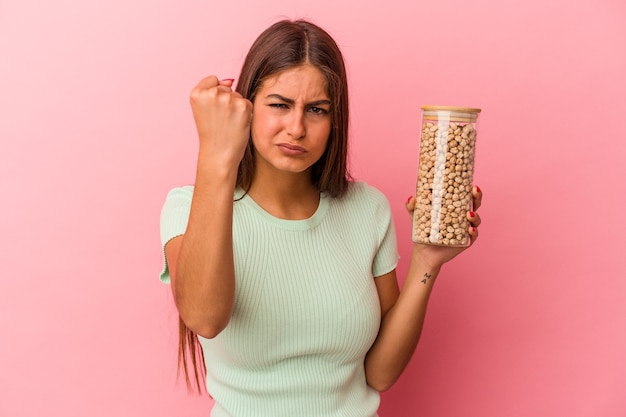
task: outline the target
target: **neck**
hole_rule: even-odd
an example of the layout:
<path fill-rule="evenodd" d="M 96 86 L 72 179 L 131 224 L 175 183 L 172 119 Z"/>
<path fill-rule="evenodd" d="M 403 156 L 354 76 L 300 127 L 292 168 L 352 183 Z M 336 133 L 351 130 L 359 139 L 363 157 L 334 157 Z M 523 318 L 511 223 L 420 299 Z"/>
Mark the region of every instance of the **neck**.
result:
<path fill-rule="evenodd" d="M 265 210 L 274 216 L 280 218 L 294 220 L 306 219 L 312 216 L 315 212 L 319 204 L 319 192 L 316 186 L 312 183 L 309 171 L 298 173 L 274 173 L 271 175 L 266 175 L 258 170 L 247 193 Z"/>

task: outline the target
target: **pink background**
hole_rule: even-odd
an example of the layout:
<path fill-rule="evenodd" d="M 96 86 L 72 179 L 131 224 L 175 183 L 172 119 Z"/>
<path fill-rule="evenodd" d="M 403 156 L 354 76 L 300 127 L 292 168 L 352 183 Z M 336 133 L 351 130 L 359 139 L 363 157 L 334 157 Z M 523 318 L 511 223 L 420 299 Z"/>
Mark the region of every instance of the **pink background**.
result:
<path fill-rule="evenodd" d="M 176 317 L 168 287 L 160 284 L 159 210 L 169 187 L 192 182 L 197 146 L 188 100 L 189 90 L 207 73 L 236 78 L 245 52 L 260 31 L 281 17 L 307 17 L 329 29 L 342 48 L 348 63 L 352 101 L 352 166 L 355 176 L 380 188 L 392 202 L 402 256 L 399 273 L 405 273 L 410 245 L 410 223 L 402 205 L 414 189 L 417 167 L 419 106 L 425 103 L 482 107 L 475 179 L 485 192 L 481 237 L 476 246 L 445 268 L 432 298 L 422 341 L 408 369 L 394 388 L 383 395 L 380 417 L 403 416 L 471 417 L 536 416 L 626 416 L 626 304 L 626 281 L 624 204 L 626 85 L 626 3 L 622 0 L 432 1 L 392 0 L 366 5 L 360 1 L 169 1 L 1 0 L 0 5 L 0 183 L 1 187 L 0 416 L 207 416 L 211 400 L 187 395 L 183 384 L 176 381 Z"/>

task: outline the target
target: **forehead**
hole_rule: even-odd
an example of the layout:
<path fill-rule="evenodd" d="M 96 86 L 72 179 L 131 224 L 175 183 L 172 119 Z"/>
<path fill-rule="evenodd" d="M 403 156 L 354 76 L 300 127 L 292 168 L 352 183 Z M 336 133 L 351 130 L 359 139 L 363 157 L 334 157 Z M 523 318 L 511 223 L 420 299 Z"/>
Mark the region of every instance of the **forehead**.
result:
<path fill-rule="evenodd" d="M 295 99 L 299 98 L 316 99 L 329 99 L 327 83 L 325 76 L 317 67 L 307 64 L 299 66 L 293 67 L 282 71 L 265 79 L 262 83 L 257 94 L 261 96 L 268 94 L 277 93 L 286 97 Z"/>

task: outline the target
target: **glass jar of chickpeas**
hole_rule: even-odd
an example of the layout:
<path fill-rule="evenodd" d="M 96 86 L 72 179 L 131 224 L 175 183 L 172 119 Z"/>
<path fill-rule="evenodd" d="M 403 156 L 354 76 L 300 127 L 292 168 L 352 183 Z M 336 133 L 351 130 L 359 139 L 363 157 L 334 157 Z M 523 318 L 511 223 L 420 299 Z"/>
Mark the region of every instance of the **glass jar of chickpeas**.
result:
<path fill-rule="evenodd" d="M 446 106 L 422 106 L 420 150 L 413 222 L 413 241 L 417 243 L 452 246 L 467 246 L 470 242 L 467 212 L 472 210 L 472 195 L 477 119 L 481 109 Z"/>

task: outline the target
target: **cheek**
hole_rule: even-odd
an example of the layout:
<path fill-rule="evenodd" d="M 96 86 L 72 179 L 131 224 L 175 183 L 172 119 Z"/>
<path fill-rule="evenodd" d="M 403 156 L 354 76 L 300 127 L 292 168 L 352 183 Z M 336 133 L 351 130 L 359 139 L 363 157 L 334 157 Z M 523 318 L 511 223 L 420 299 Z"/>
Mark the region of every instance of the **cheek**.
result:
<path fill-rule="evenodd" d="M 319 132 L 319 137 L 324 138 L 321 140 L 321 144 L 322 142 L 324 150 L 328 145 L 329 139 L 331 131 L 330 123 L 326 126 L 321 127 L 321 128 Z"/>
<path fill-rule="evenodd" d="M 251 124 L 251 133 L 253 138 L 265 136 L 272 133 L 277 131 L 279 128 L 279 124 L 275 118 L 268 117 L 267 115 L 260 111 L 254 113 Z"/>

